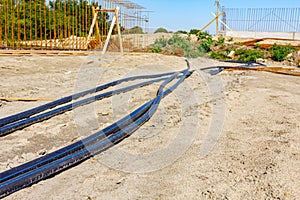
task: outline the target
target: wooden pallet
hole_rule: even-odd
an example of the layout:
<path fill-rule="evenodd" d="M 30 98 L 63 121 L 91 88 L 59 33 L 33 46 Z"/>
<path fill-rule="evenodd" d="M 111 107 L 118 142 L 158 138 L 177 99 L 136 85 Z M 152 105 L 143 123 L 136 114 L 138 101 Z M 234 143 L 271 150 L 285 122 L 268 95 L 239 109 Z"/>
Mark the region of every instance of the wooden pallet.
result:
<path fill-rule="evenodd" d="M 90 54 L 92 52 L 86 51 L 62 51 L 44 50 L 0 50 L 0 56 L 14 56 L 31 55 L 37 55 L 54 56 L 86 56 Z"/>

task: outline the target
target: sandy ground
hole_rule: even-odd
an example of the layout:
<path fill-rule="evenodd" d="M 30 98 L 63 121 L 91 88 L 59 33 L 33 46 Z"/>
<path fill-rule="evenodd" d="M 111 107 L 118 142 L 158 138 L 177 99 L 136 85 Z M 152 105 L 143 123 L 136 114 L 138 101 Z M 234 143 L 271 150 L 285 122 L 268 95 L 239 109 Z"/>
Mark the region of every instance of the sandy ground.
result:
<path fill-rule="evenodd" d="M 261 72 L 223 72 L 216 76 L 210 76 L 197 69 L 218 64 L 213 61 L 202 58 L 190 59 L 192 67 L 196 72 L 171 94 L 163 99 L 154 117 L 131 136 L 113 148 L 53 177 L 10 195 L 6 199 L 300 199 L 300 194 L 300 106 L 299 77 L 295 77 Z M 97 54 L 84 57 L 74 56 L 59 57 L 41 56 L 0 57 L 0 97 L 37 97 L 58 98 L 113 80 L 138 74 L 150 74 L 184 69 L 186 66 L 184 58 L 152 54 L 126 54 L 122 56 L 115 54 L 103 56 Z M 154 84 L 125 94 L 119 95 L 85 106 L 23 129 L 1 138 L 0 159 L 0 172 L 18 165 L 60 148 L 105 127 L 154 97 L 158 85 Z M 1 101 L 0 106 L 0 118 L 4 117 L 44 103 L 46 102 L 9 102 Z"/>

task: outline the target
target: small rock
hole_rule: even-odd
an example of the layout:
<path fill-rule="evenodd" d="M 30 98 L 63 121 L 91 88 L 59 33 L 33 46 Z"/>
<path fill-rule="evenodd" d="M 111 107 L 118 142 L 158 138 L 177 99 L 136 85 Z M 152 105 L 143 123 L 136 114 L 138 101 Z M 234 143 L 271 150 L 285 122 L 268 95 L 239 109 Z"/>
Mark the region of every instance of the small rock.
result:
<path fill-rule="evenodd" d="M 259 58 L 255 61 L 258 63 L 264 63 L 266 61 L 262 58 Z"/>
<path fill-rule="evenodd" d="M 235 55 L 235 51 L 231 51 L 228 55 L 228 57 L 233 59 Z"/>
<path fill-rule="evenodd" d="M 108 116 L 110 114 L 106 112 L 103 112 L 99 114 L 102 116 Z"/>
<path fill-rule="evenodd" d="M 126 179 L 122 178 L 120 180 L 115 183 L 118 184 L 118 185 L 124 182 L 125 180 Z"/>
<path fill-rule="evenodd" d="M 43 149 L 39 151 L 38 154 L 39 155 L 43 155 L 47 154 L 47 150 L 45 149 Z"/>
<path fill-rule="evenodd" d="M 85 62 L 85 64 L 91 64 L 95 62 L 93 61 L 87 61 L 89 62 Z"/>
<path fill-rule="evenodd" d="M 293 55 L 293 53 L 291 53 L 286 56 L 287 58 L 291 58 Z"/>

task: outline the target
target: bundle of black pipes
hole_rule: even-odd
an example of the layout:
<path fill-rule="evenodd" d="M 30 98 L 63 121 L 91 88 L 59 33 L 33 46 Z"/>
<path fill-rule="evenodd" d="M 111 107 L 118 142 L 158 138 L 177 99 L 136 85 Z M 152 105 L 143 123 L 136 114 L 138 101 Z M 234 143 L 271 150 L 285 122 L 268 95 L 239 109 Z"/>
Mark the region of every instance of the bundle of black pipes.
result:
<path fill-rule="evenodd" d="M 212 75 L 215 75 L 221 72 L 226 69 L 235 68 L 245 68 L 245 69 L 257 66 L 261 66 L 266 67 L 266 65 L 258 62 L 251 61 L 233 60 L 219 60 L 220 62 L 231 63 L 243 64 L 244 65 L 236 66 L 212 66 L 199 69 L 202 71 L 211 70 L 208 73 Z"/>
<path fill-rule="evenodd" d="M 187 69 L 181 71 L 150 75 L 136 76 L 122 79 L 105 84 L 92 89 L 88 90 L 62 98 L 46 104 L 17 114 L 0 119 L 0 136 L 4 136 L 20 129 L 45 120 L 73 109 L 114 95 L 122 93 L 157 82 L 162 82 L 157 92 L 157 96 L 123 118 L 102 130 L 91 135 L 84 139 L 41 157 L 21 165 L 0 173 L 0 198 L 4 197 L 14 192 L 31 185 L 74 166 L 122 141 L 150 119 L 156 110 L 162 98 L 169 94 L 181 84 L 185 79 L 191 75 L 194 71 L 190 71 L 190 66 L 187 60 Z M 140 79 L 152 79 L 150 80 L 119 89 L 100 94 L 62 106 L 62 105 L 78 99 L 87 95 L 101 91 L 108 88 L 125 82 L 137 80 Z M 217 71 L 210 74 L 216 74 L 230 66 L 214 66 L 201 69 L 202 70 L 208 70 L 217 69 Z M 174 84 L 164 91 L 164 87 L 174 79 L 178 79 Z M 250 67 L 254 63 L 246 63 L 242 67 Z M 51 111 L 43 112 L 47 110 Z"/>
<path fill-rule="evenodd" d="M 33 124 L 50 118 L 57 115 L 92 102 L 118 94 L 132 90 L 136 88 L 145 86 L 155 82 L 159 82 L 163 81 L 158 89 L 156 97 L 143 105 L 128 115 L 104 129 L 82 140 L 62 148 L 56 151 L 1 173 L 0 174 L 0 198 L 4 197 L 14 192 L 38 182 L 80 163 L 93 156 L 113 146 L 132 134 L 132 133 L 149 120 L 156 110 L 162 98 L 169 94 L 194 72 L 189 70 L 191 69 L 187 60 L 187 69 L 177 72 L 131 77 L 111 82 L 107 84 L 60 99 L 32 109 L 7 117 L 0 119 L 0 137 Z M 138 80 L 136 79 L 152 79 L 147 81 L 119 89 L 107 92 L 72 103 L 62 106 L 61 105 L 72 101 L 89 94 L 97 92 L 128 81 Z M 178 80 L 171 86 L 164 91 L 164 87 L 176 78 Z M 47 112 L 42 112 L 49 109 L 53 109 Z M 61 106 L 57 108 L 54 107 Z"/>

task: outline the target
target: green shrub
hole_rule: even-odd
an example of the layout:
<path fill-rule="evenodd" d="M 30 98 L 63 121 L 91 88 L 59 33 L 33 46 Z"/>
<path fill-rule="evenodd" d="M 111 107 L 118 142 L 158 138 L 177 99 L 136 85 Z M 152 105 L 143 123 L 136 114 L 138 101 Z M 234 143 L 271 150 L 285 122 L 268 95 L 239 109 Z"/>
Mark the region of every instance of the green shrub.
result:
<path fill-rule="evenodd" d="M 232 42 L 233 40 L 232 36 L 231 38 L 228 39 L 228 42 Z"/>
<path fill-rule="evenodd" d="M 201 33 L 197 34 L 198 41 L 200 41 L 200 48 L 203 50 L 201 51 L 209 52 L 211 51 L 211 47 L 214 42 L 211 35 L 206 32 L 199 32 Z"/>
<path fill-rule="evenodd" d="M 153 45 L 153 47 L 152 45 L 150 49 L 152 53 L 158 53 L 162 52 L 162 49 L 158 46 Z"/>
<path fill-rule="evenodd" d="M 182 55 L 186 57 L 196 57 L 203 56 L 204 54 L 203 49 L 200 44 L 189 40 L 189 38 L 179 36 L 178 34 L 174 34 L 169 40 L 162 38 L 155 40 L 154 44 L 150 46 L 150 51 L 156 53 L 162 52 L 163 51 L 167 53 L 174 54 L 178 55 L 178 54 Z"/>
<path fill-rule="evenodd" d="M 211 47 L 214 42 L 213 41 L 211 36 L 207 37 L 209 38 L 203 39 L 200 43 L 200 45 L 205 52 L 209 52 L 211 51 Z"/>
<path fill-rule="evenodd" d="M 141 27 L 137 26 L 134 27 L 127 30 L 124 30 L 124 34 L 143 34 L 143 29 Z"/>
<path fill-rule="evenodd" d="M 220 47 L 220 50 L 225 50 L 226 49 L 226 45 L 224 44 L 223 43 Z"/>
<path fill-rule="evenodd" d="M 218 37 L 218 41 L 216 43 L 217 46 L 223 44 L 224 44 L 225 40 L 225 38 L 223 37 Z"/>
<path fill-rule="evenodd" d="M 287 47 L 283 47 L 276 44 L 274 44 L 272 48 L 268 51 L 270 51 L 272 55 L 271 58 L 275 61 L 276 61 L 280 62 L 285 60 L 287 55 L 297 50 L 295 48 L 290 46 Z"/>
<path fill-rule="evenodd" d="M 154 45 L 153 43 L 150 47 L 151 52 L 156 53 L 158 53 L 162 52 L 162 48 L 166 47 L 168 42 L 168 40 L 163 37 L 161 38 L 159 38 L 155 40 Z"/>
<path fill-rule="evenodd" d="M 231 51 L 236 51 L 236 48 L 232 46 L 229 46 L 226 51 L 228 55 Z"/>
<path fill-rule="evenodd" d="M 156 39 L 154 44 L 159 46 L 162 47 L 166 47 L 167 43 L 168 43 L 168 39 L 166 39 L 164 37 Z"/>
<path fill-rule="evenodd" d="M 183 30 L 179 30 L 175 33 L 178 34 L 188 34 L 188 32 Z"/>
<path fill-rule="evenodd" d="M 196 43 L 192 42 L 188 39 L 184 37 L 181 37 L 177 34 L 175 34 L 168 40 L 169 50 L 172 53 L 174 53 L 176 49 L 182 49 L 185 57 L 198 57 L 203 55 L 203 52 L 201 48 Z"/>
<path fill-rule="evenodd" d="M 212 38 L 212 36 L 206 32 L 201 32 L 198 34 L 196 34 L 198 38 L 198 40 L 200 40 L 210 37 Z"/>
<path fill-rule="evenodd" d="M 161 28 L 156 29 L 154 33 L 168 33 L 168 30 L 164 28 L 160 27 Z"/>
<path fill-rule="evenodd" d="M 248 61 L 254 61 L 254 62 L 259 58 L 264 58 L 263 52 L 258 50 L 250 50 L 240 49 L 236 51 L 236 55 L 239 56 L 239 60 L 250 62 Z"/>
<path fill-rule="evenodd" d="M 210 54 L 210 58 L 215 59 L 224 60 L 228 59 L 226 55 L 224 53 L 216 52 L 212 51 Z"/>
<path fill-rule="evenodd" d="M 234 46 L 235 45 L 243 46 L 244 45 L 239 42 L 234 42 Z"/>
<path fill-rule="evenodd" d="M 189 33 L 190 34 L 195 34 L 195 35 L 200 31 L 196 29 L 191 29 Z"/>

